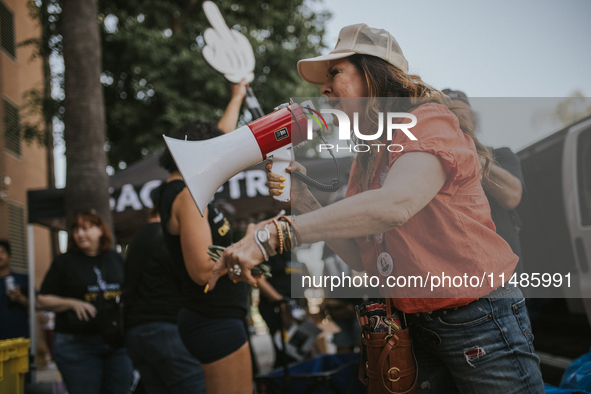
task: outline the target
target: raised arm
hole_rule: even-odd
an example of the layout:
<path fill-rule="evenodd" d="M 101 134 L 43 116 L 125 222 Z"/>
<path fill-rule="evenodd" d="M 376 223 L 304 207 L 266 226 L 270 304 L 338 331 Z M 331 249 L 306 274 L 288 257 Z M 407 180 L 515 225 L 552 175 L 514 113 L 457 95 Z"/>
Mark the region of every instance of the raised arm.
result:
<path fill-rule="evenodd" d="M 245 78 L 242 81 L 236 84 L 232 84 L 232 97 L 226 108 L 224 114 L 218 123 L 218 127 L 222 132 L 227 133 L 236 129 L 242 102 L 246 94 L 246 86 L 247 84 Z"/>

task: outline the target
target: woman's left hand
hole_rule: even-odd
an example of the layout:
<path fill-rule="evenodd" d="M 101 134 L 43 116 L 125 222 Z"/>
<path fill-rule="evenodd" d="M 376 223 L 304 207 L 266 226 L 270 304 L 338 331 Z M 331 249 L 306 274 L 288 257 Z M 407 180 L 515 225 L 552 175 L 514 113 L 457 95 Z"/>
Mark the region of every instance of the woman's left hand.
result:
<path fill-rule="evenodd" d="M 264 257 L 254 238 L 254 234 L 257 228 L 263 227 L 265 225 L 272 222 L 273 218 L 256 224 L 249 224 L 247 230 L 246 235 L 238 242 L 226 248 L 222 256 L 215 264 L 212 273 L 208 282 L 209 287 L 208 291 L 212 290 L 220 277 L 221 277 L 227 268 L 228 275 L 231 280 L 248 282 L 252 285 L 257 285 L 257 278 L 251 274 L 251 270 L 257 265 L 264 262 Z M 273 225 L 269 227 L 271 234 L 276 234 Z"/>

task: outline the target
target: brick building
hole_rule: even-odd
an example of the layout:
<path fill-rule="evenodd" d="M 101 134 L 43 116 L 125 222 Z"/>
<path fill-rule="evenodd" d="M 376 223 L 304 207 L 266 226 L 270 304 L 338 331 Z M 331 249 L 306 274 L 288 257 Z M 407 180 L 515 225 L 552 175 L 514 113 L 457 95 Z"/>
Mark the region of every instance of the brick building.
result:
<path fill-rule="evenodd" d="M 29 144 L 22 140 L 19 125 L 23 117 L 21 107 L 24 103 L 23 94 L 34 88 L 42 89 L 43 83 L 42 61 L 39 57 L 32 60 L 34 48 L 30 46 L 19 47 L 18 44 L 28 39 L 41 35 L 38 22 L 29 16 L 28 1 L 16 0 L 0 0 L 0 179 L 0 238 L 11 240 L 12 248 L 12 269 L 17 272 L 28 273 L 27 264 L 29 257 L 27 247 L 27 189 L 47 188 L 47 148 L 34 142 Z M 50 232 L 46 228 L 34 225 L 33 230 L 34 238 L 34 255 L 36 266 L 36 284 L 39 285 L 52 259 Z"/>

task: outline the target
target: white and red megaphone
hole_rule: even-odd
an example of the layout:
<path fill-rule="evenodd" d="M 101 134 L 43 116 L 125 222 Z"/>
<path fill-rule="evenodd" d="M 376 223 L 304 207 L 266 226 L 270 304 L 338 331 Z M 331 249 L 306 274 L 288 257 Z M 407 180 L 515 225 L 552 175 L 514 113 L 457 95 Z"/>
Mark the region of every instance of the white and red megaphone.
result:
<path fill-rule="evenodd" d="M 273 172 L 286 178 L 284 193 L 274 198 L 286 202 L 290 200 L 290 174 L 285 171 L 293 159 L 293 146 L 298 144 L 306 138 L 307 126 L 307 118 L 300 106 L 296 103 L 289 105 L 282 105 L 274 112 L 222 136 L 203 141 L 187 141 L 164 137 L 169 150 L 202 216 L 215 192 L 228 180 L 241 171 L 265 160 L 273 161 Z"/>

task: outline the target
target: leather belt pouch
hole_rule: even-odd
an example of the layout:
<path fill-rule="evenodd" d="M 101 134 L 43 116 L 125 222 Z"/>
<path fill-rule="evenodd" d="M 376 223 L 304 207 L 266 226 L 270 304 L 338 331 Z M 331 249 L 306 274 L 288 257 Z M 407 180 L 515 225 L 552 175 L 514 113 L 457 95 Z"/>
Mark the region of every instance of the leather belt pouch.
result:
<path fill-rule="evenodd" d="M 374 333 L 366 333 L 362 338 L 362 356 L 359 368 L 359 378 L 367 387 L 367 393 L 376 394 L 418 394 L 416 359 L 413 352 L 409 329 L 407 328 L 398 331 Z M 391 318 L 391 301 L 386 299 L 388 317 Z"/>

